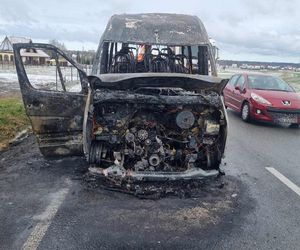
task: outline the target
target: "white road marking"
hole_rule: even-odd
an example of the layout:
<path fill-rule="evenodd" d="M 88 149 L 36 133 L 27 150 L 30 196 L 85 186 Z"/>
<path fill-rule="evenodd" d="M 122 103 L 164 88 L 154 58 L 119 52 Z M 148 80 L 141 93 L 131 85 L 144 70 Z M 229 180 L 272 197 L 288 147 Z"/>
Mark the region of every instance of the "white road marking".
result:
<path fill-rule="evenodd" d="M 275 169 L 271 167 L 266 167 L 266 169 L 282 182 L 297 194 L 300 196 L 300 188 L 286 177 L 280 173 L 280 172 Z"/>
<path fill-rule="evenodd" d="M 33 250 L 37 249 L 47 230 L 59 208 L 60 207 L 69 191 L 70 187 L 67 187 L 62 189 L 55 193 L 51 194 L 51 202 L 43 213 L 39 215 L 34 217 L 34 219 L 39 220 L 39 221 L 29 236 L 27 240 L 24 244 L 22 248 L 24 250 Z M 69 179 L 66 183 L 70 183 Z"/>

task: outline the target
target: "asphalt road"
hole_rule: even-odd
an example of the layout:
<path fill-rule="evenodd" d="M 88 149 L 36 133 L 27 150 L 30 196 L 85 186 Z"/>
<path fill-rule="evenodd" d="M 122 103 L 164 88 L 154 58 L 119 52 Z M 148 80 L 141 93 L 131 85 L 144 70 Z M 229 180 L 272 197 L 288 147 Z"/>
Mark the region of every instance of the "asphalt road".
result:
<path fill-rule="evenodd" d="M 291 129 L 261 124 L 248 124 L 241 121 L 237 114 L 229 110 L 229 134 L 226 155 L 223 166 L 226 173 L 223 188 L 213 187 L 204 191 L 199 191 L 199 196 L 192 198 L 169 197 L 157 200 L 142 200 L 130 195 L 99 189 L 88 189 L 81 178 L 86 168 L 84 159 L 74 158 L 52 161 L 48 161 L 42 158 L 37 148 L 34 137 L 30 136 L 18 145 L 5 152 L 0 153 L 0 249 L 93 249 L 300 249 L 300 196 L 297 192 L 300 186 L 300 129 Z M 285 175 L 285 179 L 279 174 Z"/>

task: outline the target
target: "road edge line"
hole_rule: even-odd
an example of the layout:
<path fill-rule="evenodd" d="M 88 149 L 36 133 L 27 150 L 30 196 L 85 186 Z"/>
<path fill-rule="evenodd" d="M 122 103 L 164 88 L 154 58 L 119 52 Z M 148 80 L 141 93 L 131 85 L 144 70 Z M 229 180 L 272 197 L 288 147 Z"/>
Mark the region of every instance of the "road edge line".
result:
<path fill-rule="evenodd" d="M 22 246 L 22 250 L 36 250 L 38 247 L 43 238 L 47 231 L 52 221 L 52 220 L 65 199 L 66 195 L 69 193 L 70 187 L 70 186 L 61 189 L 55 193 L 51 194 L 53 197 L 50 202 L 50 203 L 42 214 L 34 217 L 39 220 L 32 232 L 30 234 L 26 241 Z"/>
<path fill-rule="evenodd" d="M 300 196 L 300 188 L 286 177 L 277 170 L 275 168 L 271 167 L 266 167 L 266 171 L 267 170 L 283 183 L 298 195 Z"/>

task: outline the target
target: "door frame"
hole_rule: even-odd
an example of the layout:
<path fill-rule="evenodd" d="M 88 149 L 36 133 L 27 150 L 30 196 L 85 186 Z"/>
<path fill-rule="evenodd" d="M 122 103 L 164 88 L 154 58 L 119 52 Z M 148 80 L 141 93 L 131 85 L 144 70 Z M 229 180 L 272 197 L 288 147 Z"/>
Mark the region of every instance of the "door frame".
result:
<path fill-rule="evenodd" d="M 83 128 L 84 112 L 89 85 L 87 75 L 79 65 L 62 51 L 53 45 L 37 43 L 22 43 L 13 45 L 14 50 L 15 63 L 21 91 L 26 113 L 31 121 L 32 127 L 37 139 L 41 153 L 47 157 L 57 157 L 64 156 L 83 155 L 83 137 L 82 132 Z M 64 57 L 68 62 L 78 70 L 81 86 L 81 92 L 73 92 L 50 90 L 42 90 L 33 87 L 28 78 L 21 55 L 21 49 L 32 48 L 50 50 L 57 52 L 60 56 Z"/>

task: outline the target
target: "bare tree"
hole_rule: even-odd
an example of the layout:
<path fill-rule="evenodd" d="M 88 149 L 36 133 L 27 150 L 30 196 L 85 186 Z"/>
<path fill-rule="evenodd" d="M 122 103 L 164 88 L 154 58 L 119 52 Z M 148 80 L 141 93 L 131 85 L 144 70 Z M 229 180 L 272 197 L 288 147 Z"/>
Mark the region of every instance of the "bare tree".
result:
<path fill-rule="evenodd" d="M 63 51 L 66 51 L 67 49 L 64 43 L 62 43 L 55 39 L 51 39 L 50 41 L 49 39 L 49 44 L 51 44 L 57 47 Z"/>

